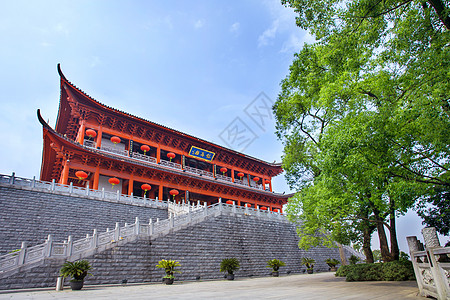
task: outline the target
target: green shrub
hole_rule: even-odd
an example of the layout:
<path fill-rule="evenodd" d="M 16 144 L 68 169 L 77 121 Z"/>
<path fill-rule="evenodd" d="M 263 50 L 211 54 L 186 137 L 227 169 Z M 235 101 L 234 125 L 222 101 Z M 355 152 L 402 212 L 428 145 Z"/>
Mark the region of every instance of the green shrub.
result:
<path fill-rule="evenodd" d="M 352 266 L 350 265 L 341 265 L 338 269 L 336 273 L 335 274 L 336 277 L 346 277 L 348 273 Z"/>
<path fill-rule="evenodd" d="M 383 268 L 384 280 L 392 281 L 396 281 L 415 280 L 415 276 L 412 264 L 412 262 L 408 260 L 402 260 L 398 261 L 395 261 L 383 264 Z"/>
<path fill-rule="evenodd" d="M 415 280 L 412 264 L 410 261 L 403 260 L 401 261 L 396 261 L 384 263 L 364 264 L 360 264 L 341 266 L 336 273 L 336 276 L 346 277 L 346 281 L 394 281 Z"/>

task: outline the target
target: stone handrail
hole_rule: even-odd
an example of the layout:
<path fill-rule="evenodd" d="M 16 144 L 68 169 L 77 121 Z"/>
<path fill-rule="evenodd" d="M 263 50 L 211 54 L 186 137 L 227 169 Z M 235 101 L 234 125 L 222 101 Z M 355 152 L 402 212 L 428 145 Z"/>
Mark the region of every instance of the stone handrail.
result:
<path fill-rule="evenodd" d="M 169 215 L 177 216 L 201 209 L 202 209 L 207 206 L 206 201 L 202 206 L 199 200 L 196 204 L 190 204 L 183 202 L 180 204 L 175 203 L 177 202 L 171 202 L 169 198 L 168 203 L 168 209 Z"/>
<path fill-rule="evenodd" d="M 432 297 L 441 300 L 450 300 L 450 247 L 440 247 L 435 228 L 431 227 L 429 228 L 424 228 L 422 231 L 425 243 L 425 248 L 423 245 L 415 236 L 411 236 L 407 237 L 408 244 L 412 263 L 420 295 L 424 297 Z"/>
<path fill-rule="evenodd" d="M 0 184 L 8 184 L 28 188 L 34 190 L 39 190 L 49 192 L 55 192 L 76 197 L 85 197 L 93 199 L 139 206 L 159 208 L 167 209 L 167 203 L 157 199 L 152 199 L 144 197 L 139 197 L 131 195 L 121 194 L 119 191 L 115 192 L 105 191 L 105 189 L 99 190 L 90 189 L 88 183 L 86 187 L 79 187 L 75 186 L 71 183 L 67 185 L 56 183 L 55 180 L 51 182 L 36 180 L 35 178 L 31 179 L 16 177 L 14 173 L 11 175 L 6 175 L 0 174 Z"/>

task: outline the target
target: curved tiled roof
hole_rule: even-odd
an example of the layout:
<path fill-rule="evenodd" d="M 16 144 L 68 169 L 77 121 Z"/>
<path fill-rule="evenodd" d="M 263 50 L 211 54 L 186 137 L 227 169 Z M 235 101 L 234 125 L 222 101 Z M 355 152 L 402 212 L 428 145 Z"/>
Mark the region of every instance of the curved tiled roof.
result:
<path fill-rule="evenodd" d="M 62 80 L 78 91 L 80 93 L 88 100 L 93 104 L 99 108 L 108 110 L 114 113 L 146 123 L 151 126 L 155 126 L 161 129 L 196 141 L 200 143 L 210 145 L 216 148 L 218 148 L 229 153 L 243 157 L 247 159 L 255 161 L 273 168 L 280 169 L 275 173 L 279 174 L 282 172 L 281 163 L 270 163 L 243 153 L 222 146 L 208 141 L 182 132 L 177 130 L 142 118 L 106 105 L 98 101 L 90 96 L 67 79 L 60 68 L 60 64 L 57 65 L 58 72 Z M 62 91 L 60 97 L 60 111 L 61 109 L 62 101 L 66 101 L 62 96 Z M 58 112 L 57 129 L 58 127 L 59 117 L 61 111 Z"/>

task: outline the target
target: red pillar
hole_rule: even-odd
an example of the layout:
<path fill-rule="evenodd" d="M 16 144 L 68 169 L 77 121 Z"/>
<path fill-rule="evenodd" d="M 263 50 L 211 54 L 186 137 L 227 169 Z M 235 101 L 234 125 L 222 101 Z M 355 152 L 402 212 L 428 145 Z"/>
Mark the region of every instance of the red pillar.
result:
<path fill-rule="evenodd" d="M 84 144 L 85 125 L 85 121 L 83 120 L 81 120 L 81 122 L 77 138 L 77 142 L 82 145 Z"/>
<path fill-rule="evenodd" d="M 99 166 L 98 167 L 97 165 L 96 170 L 94 174 L 93 187 L 94 190 L 98 190 L 99 180 Z"/>
<path fill-rule="evenodd" d="M 161 149 L 159 145 L 157 147 L 157 163 L 159 163 L 161 159 Z"/>
<path fill-rule="evenodd" d="M 131 195 L 133 192 L 133 186 L 134 182 L 133 178 L 133 174 L 131 174 L 129 180 L 128 191 L 128 195 Z"/>
<path fill-rule="evenodd" d="M 233 169 L 231 169 L 231 176 L 233 184 L 235 181 L 235 176 L 234 178 L 235 170 Z"/>
<path fill-rule="evenodd" d="M 158 197 L 159 201 L 163 201 L 163 186 L 161 185 L 159 185 Z"/>
<path fill-rule="evenodd" d="M 98 150 L 101 146 L 102 138 L 102 127 L 100 126 L 97 133 L 96 144 L 96 148 L 98 148 Z"/>
<path fill-rule="evenodd" d="M 65 161 L 62 173 L 60 177 L 59 183 L 62 184 L 67 185 L 69 172 L 69 162 L 67 161 Z"/>

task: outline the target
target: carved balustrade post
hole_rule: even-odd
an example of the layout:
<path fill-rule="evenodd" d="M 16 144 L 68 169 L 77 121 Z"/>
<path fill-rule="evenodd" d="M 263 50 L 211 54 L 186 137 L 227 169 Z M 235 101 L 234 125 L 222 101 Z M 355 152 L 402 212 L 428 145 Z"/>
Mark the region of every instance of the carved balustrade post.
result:
<path fill-rule="evenodd" d="M 72 254 L 73 248 L 73 239 L 71 235 L 68 236 L 67 249 L 67 255 L 69 258 Z"/>
<path fill-rule="evenodd" d="M 51 255 L 51 250 L 53 241 L 53 237 L 50 233 L 46 241 L 46 245 L 44 255 L 46 257 L 50 257 Z"/>
<path fill-rule="evenodd" d="M 140 222 L 139 217 L 136 217 L 135 224 L 135 235 L 139 235 L 140 233 Z"/>
<path fill-rule="evenodd" d="M 23 265 L 24 263 L 26 252 L 27 245 L 26 242 L 22 242 L 20 251 L 18 255 L 19 255 L 18 260 L 18 265 Z"/>

